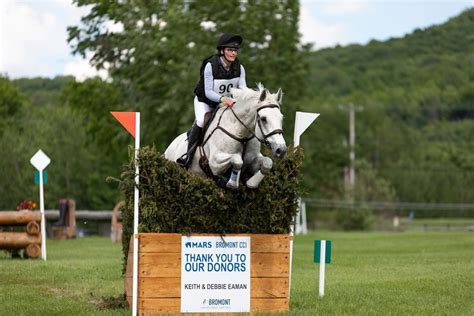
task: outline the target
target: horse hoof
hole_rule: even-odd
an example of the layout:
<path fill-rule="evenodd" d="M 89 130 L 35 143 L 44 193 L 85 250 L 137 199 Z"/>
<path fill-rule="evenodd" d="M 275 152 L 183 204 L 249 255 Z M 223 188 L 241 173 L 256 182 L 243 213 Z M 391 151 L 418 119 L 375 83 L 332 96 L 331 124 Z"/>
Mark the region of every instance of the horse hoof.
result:
<path fill-rule="evenodd" d="M 257 188 L 263 179 L 264 178 L 264 174 L 260 171 L 257 172 L 257 173 L 248 180 L 247 179 L 246 186 L 248 187 L 252 189 L 253 189 Z"/>
<path fill-rule="evenodd" d="M 258 185 L 252 185 L 248 183 L 246 183 L 246 186 L 251 189 L 257 189 L 258 187 Z"/>
<path fill-rule="evenodd" d="M 238 188 L 238 183 L 236 182 L 230 181 L 228 182 L 227 182 L 226 186 L 229 190 L 230 189 L 234 190 Z"/>

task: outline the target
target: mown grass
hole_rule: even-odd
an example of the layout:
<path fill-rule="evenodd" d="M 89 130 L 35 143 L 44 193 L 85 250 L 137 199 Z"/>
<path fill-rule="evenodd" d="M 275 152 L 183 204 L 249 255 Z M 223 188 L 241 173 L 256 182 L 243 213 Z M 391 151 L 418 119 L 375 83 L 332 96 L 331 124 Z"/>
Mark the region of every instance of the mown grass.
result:
<path fill-rule="evenodd" d="M 432 232 L 374 233 L 317 232 L 304 236 L 297 236 L 295 240 L 290 315 L 474 315 L 474 233 L 464 232 Z M 108 238 L 91 237 L 67 241 L 48 240 L 48 261 L 12 259 L 0 252 L 0 315 L 129 315 L 131 310 L 119 306 L 123 285 L 121 273 L 121 245 L 112 244 Z M 313 243 L 314 239 L 328 239 L 333 241 L 332 263 L 327 266 L 325 297 L 318 298 L 318 265 L 313 263 Z"/>
<path fill-rule="evenodd" d="M 305 236 L 297 236 L 295 243 L 295 257 L 291 307 L 295 314 L 302 313 L 327 315 L 474 315 L 474 234 L 467 232 L 451 232 L 357 233 L 321 232 Z M 313 239 L 325 239 L 332 240 L 332 263 L 326 267 L 326 295 L 322 298 L 318 298 L 318 265 L 312 263 L 313 249 Z"/>
<path fill-rule="evenodd" d="M 101 309 L 109 297 L 118 297 L 123 291 L 123 283 L 121 273 L 121 245 L 112 243 L 109 238 L 95 237 L 64 241 L 47 240 L 47 247 L 48 261 L 36 260 L 12 259 L 0 252 L 0 315 L 87 315 L 102 314 L 106 315 L 131 314 L 127 309 Z"/>

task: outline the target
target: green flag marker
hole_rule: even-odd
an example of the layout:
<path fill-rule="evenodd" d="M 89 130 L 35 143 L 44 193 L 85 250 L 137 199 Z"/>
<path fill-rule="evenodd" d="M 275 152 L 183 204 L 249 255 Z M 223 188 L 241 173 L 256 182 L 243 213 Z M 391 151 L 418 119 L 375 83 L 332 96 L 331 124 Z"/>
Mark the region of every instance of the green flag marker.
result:
<path fill-rule="evenodd" d="M 314 243 L 314 263 L 321 263 L 321 240 L 315 240 Z M 326 240 L 325 259 L 325 263 L 327 263 L 327 264 L 331 263 L 331 242 L 330 240 Z"/>
<path fill-rule="evenodd" d="M 37 186 L 39 183 L 39 171 L 35 170 L 37 171 L 34 171 L 34 182 Z M 45 171 L 43 171 L 43 184 L 46 184 L 47 182 L 47 172 Z"/>

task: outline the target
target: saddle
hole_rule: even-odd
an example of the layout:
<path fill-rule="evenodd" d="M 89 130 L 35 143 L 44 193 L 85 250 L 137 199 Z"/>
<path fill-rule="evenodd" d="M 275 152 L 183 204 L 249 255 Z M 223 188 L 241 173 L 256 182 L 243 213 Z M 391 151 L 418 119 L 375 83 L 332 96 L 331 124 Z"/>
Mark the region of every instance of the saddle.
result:
<path fill-rule="evenodd" d="M 216 115 L 218 108 L 219 107 L 215 107 L 211 112 L 207 112 L 204 117 L 203 129 L 200 137 L 196 144 L 198 146 L 200 146 L 201 145 L 203 140 L 204 140 L 204 136 L 210 125 Z M 188 130 L 187 133 L 187 137 L 189 137 L 191 132 L 191 130 Z"/>

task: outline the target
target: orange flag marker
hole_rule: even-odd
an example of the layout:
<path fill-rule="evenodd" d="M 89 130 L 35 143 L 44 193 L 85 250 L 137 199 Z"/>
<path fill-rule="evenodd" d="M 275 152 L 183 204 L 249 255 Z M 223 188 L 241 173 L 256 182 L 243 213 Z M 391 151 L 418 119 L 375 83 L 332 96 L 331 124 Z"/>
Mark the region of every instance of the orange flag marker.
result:
<path fill-rule="evenodd" d="M 132 136 L 135 137 L 136 135 L 136 112 L 110 112 Z"/>

